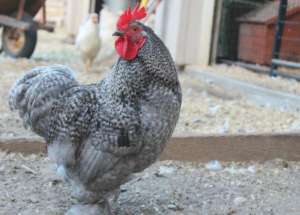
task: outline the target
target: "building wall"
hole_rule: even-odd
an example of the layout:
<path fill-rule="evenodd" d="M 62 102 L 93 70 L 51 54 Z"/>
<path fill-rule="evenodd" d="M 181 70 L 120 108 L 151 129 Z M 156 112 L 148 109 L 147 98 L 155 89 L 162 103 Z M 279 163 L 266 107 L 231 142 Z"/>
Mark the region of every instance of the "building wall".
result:
<path fill-rule="evenodd" d="M 64 22 L 64 18 L 66 11 L 66 7 L 65 0 L 49 0 L 47 1 L 46 2 L 46 7 L 47 19 L 48 21 L 56 23 L 57 26 L 62 26 Z"/>
<path fill-rule="evenodd" d="M 56 23 L 55 24 L 55 26 L 60 27 L 64 25 L 64 22 L 66 10 L 66 0 L 50 0 L 46 1 L 46 17 L 48 22 Z M 36 19 L 38 20 L 42 20 L 43 15 L 42 14 L 42 9 L 40 9 L 36 15 Z"/>
<path fill-rule="evenodd" d="M 87 18 L 89 11 L 94 11 L 95 1 L 97 0 L 64 0 L 66 3 L 65 24 L 67 30 L 69 34 L 74 35 L 76 35 L 81 24 L 85 18 Z M 127 8 L 127 5 L 133 0 L 106 0 L 103 2 L 105 2 L 109 10 L 113 12 L 113 13 L 117 13 Z"/>
<path fill-rule="evenodd" d="M 90 7 L 90 0 L 66 0 L 66 7 L 65 20 L 65 24 L 67 31 L 70 35 L 76 35 L 78 32 L 80 26 L 84 19 L 86 19 L 89 13 Z"/>
<path fill-rule="evenodd" d="M 203 65 L 208 65 L 211 53 L 212 31 L 214 18 L 215 0 L 184 0 L 186 1 L 178 0 L 163 0 L 158 10 L 156 20 L 157 22 L 155 30 L 165 42 L 174 58 L 177 65 L 183 65 L 194 64 Z"/>

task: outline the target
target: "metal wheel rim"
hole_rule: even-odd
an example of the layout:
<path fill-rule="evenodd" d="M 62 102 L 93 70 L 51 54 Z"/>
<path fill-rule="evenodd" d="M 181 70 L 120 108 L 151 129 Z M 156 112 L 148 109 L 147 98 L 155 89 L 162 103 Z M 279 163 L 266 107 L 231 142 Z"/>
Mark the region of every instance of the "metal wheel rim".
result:
<path fill-rule="evenodd" d="M 7 47 L 12 53 L 16 54 L 21 51 L 23 47 L 24 47 L 26 42 L 25 33 L 23 30 L 21 30 L 13 28 L 7 28 L 3 33 L 4 41 Z"/>

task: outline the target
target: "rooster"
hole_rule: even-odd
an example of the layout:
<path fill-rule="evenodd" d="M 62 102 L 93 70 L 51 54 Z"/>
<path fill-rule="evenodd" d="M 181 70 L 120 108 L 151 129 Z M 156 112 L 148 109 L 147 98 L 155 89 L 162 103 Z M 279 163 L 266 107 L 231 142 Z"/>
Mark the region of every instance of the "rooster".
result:
<path fill-rule="evenodd" d="M 119 57 L 112 70 L 105 79 L 97 83 L 89 85 L 81 85 L 75 80 L 72 70 L 64 66 L 58 65 L 34 68 L 17 81 L 10 91 L 9 103 L 12 110 L 18 110 L 26 125 L 46 140 L 47 144 L 48 156 L 57 163 L 57 173 L 71 184 L 72 195 L 78 200 L 78 204 L 72 206 L 66 214 L 71 215 L 99 214 L 104 210 L 111 214 L 109 198 L 113 197 L 117 198 L 121 185 L 130 180 L 132 174 L 142 171 L 157 160 L 163 150 L 175 127 L 179 116 L 181 104 L 181 89 L 174 63 L 167 48 L 151 29 L 140 22 L 146 15 L 146 9 L 137 6 L 132 10 L 128 9 L 119 18 L 117 25 L 115 47 Z"/>
<path fill-rule="evenodd" d="M 89 71 L 91 67 L 93 62 L 97 55 L 101 47 L 101 40 L 99 34 L 99 28 L 98 15 L 95 13 L 89 15 L 89 17 L 86 22 L 82 25 L 81 25 L 75 42 L 76 46 L 80 53 L 82 59 L 85 65 L 85 71 Z"/>

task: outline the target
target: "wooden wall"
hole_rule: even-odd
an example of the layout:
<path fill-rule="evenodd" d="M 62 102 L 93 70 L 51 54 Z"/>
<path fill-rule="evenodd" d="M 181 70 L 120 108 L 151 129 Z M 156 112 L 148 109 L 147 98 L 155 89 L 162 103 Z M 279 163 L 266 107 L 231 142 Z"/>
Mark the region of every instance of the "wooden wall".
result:
<path fill-rule="evenodd" d="M 54 22 L 57 24 L 55 25 L 61 26 L 64 24 L 64 20 L 66 11 L 66 1 L 64 0 L 48 0 L 47 2 L 46 0 L 46 5 L 47 11 L 46 9 L 47 15 L 48 22 L 49 21 Z"/>
<path fill-rule="evenodd" d="M 239 59 L 247 62 L 251 62 L 259 64 L 266 64 L 268 61 L 267 56 L 267 52 L 270 51 L 268 46 L 267 48 L 268 41 L 267 43 L 267 36 L 268 30 L 266 25 L 260 24 L 243 23 L 240 27 L 239 38 L 238 57 Z"/>
<path fill-rule="evenodd" d="M 176 64 L 181 65 L 197 64 L 205 66 L 209 64 L 211 49 L 212 37 L 215 9 L 215 0 L 200 0 L 163 0 L 158 11 L 156 21 L 156 30 L 169 48 L 173 57 L 174 57 Z"/>

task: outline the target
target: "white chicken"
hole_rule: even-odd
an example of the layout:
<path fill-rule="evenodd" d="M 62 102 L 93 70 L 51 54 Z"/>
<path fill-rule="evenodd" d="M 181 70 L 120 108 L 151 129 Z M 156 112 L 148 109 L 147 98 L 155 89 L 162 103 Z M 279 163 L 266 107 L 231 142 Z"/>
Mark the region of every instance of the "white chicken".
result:
<path fill-rule="evenodd" d="M 88 71 L 91 69 L 92 64 L 98 53 L 101 47 L 101 39 L 99 35 L 99 26 L 98 15 L 95 13 L 91 13 L 93 14 L 90 14 L 86 22 L 81 25 L 75 42 L 76 46 L 80 53 L 82 59 L 85 65 L 85 70 Z"/>

